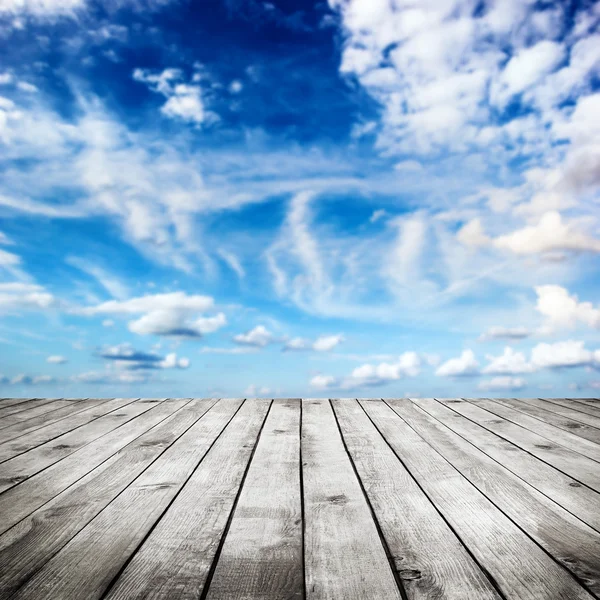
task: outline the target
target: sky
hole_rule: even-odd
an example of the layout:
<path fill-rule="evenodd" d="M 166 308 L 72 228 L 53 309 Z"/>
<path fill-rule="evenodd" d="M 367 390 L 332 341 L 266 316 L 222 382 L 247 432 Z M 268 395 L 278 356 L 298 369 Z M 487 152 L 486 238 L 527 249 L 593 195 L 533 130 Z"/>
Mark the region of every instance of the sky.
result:
<path fill-rule="evenodd" d="M 600 2 L 497 0 L 0 0 L 0 395 L 38 397 L 388 397 L 425 396 L 594 397 L 600 389 Z"/>

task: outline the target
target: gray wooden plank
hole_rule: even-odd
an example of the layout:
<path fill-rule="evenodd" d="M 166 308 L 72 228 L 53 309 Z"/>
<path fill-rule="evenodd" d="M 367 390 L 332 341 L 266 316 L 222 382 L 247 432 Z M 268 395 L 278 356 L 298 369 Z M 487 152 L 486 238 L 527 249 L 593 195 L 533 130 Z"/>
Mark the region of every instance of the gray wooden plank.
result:
<path fill-rule="evenodd" d="M 473 445 L 436 420 L 413 403 L 406 401 L 387 401 L 392 407 L 409 425 L 505 514 L 570 572 L 593 594 L 600 595 L 600 534 L 567 511 L 558 504 L 512 473 Z"/>
<path fill-rule="evenodd" d="M 429 414 L 481 450 L 496 461 L 586 523 L 600 533 L 600 495 L 593 490 L 527 452 L 523 452 L 519 447 L 451 409 L 439 401 L 432 399 L 412 399 L 412 401 Z"/>
<path fill-rule="evenodd" d="M 0 431 L 0 440 L 2 445 L 10 441 L 19 440 L 24 445 L 28 443 L 24 438 L 29 434 L 34 433 L 53 424 L 59 423 L 80 412 L 105 403 L 107 399 L 86 399 L 88 400 L 70 401 L 59 401 L 54 405 L 64 402 L 64 406 L 33 418 L 15 424 Z"/>
<path fill-rule="evenodd" d="M 526 399 L 516 399 L 509 398 L 505 399 L 495 399 L 495 401 L 541 420 L 546 423 L 564 430 L 595 443 L 600 443 L 600 418 L 597 418 L 596 424 L 585 423 L 588 419 L 593 423 L 595 417 L 590 416 L 560 405 L 556 405 L 548 401 L 536 398 Z"/>
<path fill-rule="evenodd" d="M 0 442 L 0 463 L 31 450 L 83 425 L 134 401 L 130 399 L 117 398 L 110 400 L 91 400 L 83 401 L 77 408 L 81 410 L 72 411 L 64 418 L 49 423 L 45 426 L 11 440 Z"/>
<path fill-rule="evenodd" d="M 103 437 L 98 439 L 30 478 L 0 495 L 0 513 L 3 517 L 0 523 L 0 534 L 43 505 L 108 459 L 128 444 L 168 417 L 182 405 L 181 401 L 169 402 L 152 401 L 153 408 Z M 145 403 L 142 399 L 141 404 Z"/>
<path fill-rule="evenodd" d="M 194 401 L 188 402 L 182 400 L 168 403 L 174 408 L 173 414 L 129 444 L 43 506 L 0 535 L 0 563 L 3 567 L 0 577 L 0 599 L 9 598 L 71 539 L 151 464 L 199 418 Z"/>
<path fill-rule="evenodd" d="M 569 399 L 563 399 L 553 398 L 551 399 L 537 399 L 544 402 L 548 406 L 547 410 L 551 410 L 570 417 L 574 419 L 595 427 L 600 427 L 600 403 L 589 404 L 575 400 Z"/>
<path fill-rule="evenodd" d="M 524 600 L 537 600 L 555 598 L 564 600 L 592 598 L 563 567 L 558 564 L 528 536 L 500 511 L 427 442 L 387 405 L 381 402 L 363 401 L 363 405 L 383 435 L 435 505 L 476 559 L 492 576 L 496 584 L 507 599 Z"/>
<path fill-rule="evenodd" d="M 546 439 L 598 462 L 600 462 L 600 444 L 579 437 L 573 434 L 525 413 L 519 411 L 504 404 L 499 400 L 478 398 L 467 400 L 503 418 L 532 431 Z"/>
<path fill-rule="evenodd" d="M 18 453 L 20 446 L 17 442 L 14 447 L 9 444 L 9 449 L 3 452 L 16 452 L 16 455 L 0 464 L 0 493 L 5 491 L 70 455 L 86 445 L 115 429 L 139 415 L 151 409 L 155 405 L 147 403 L 138 403 L 129 399 L 113 399 L 102 407 L 107 409 L 107 413 L 69 432 L 65 433 L 23 453 Z"/>
<path fill-rule="evenodd" d="M 29 402 L 33 399 L 29 398 L 2 398 L 0 401 L 0 415 L 2 415 L 4 410 L 10 407 L 14 407 L 25 402 Z"/>
<path fill-rule="evenodd" d="M 30 598 L 37 600 L 61 598 L 72 600 L 77 598 L 88 600 L 100 599 L 111 581 L 118 573 L 180 491 L 207 452 L 241 405 L 242 401 L 221 401 L 214 407 L 216 400 L 198 400 L 191 403 L 185 410 L 193 409 L 199 419 L 96 517 L 30 579 L 12 598 L 16 600 Z"/>
<path fill-rule="evenodd" d="M 388 546 L 397 571 L 402 581 L 408 600 L 475 600 L 500 599 L 499 594 L 458 538 L 391 449 L 356 400 L 337 400 L 333 405 L 349 452 L 354 462 Z"/>
<path fill-rule="evenodd" d="M 559 400 L 569 402 L 571 406 L 575 409 L 585 413 L 593 415 L 598 416 L 600 415 L 600 399 L 596 398 L 567 398 Z M 551 400 L 558 400 L 556 399 L 548 399 Z"/>
<path fill-rule="evenodd" d="M 2 436 L 4 430 L 17 424 L 61 408 L 68 405 L 73 400 L 53 399 L 32 399 L 31 403 L 26 403 L 27 406 L 23 405 L 8 408 L 4 413 L 0 415 L 0 436 Z M 19 410 L 12 412 L 12 408 L 17 408 L 23 407 Z M 5 413 L 10 412 L 10 414 Z"/>
<path fill-rule="evenodd" d="M 304 579 L 302 549 L 302 509 L 300 475 L 300 405 L 299 400 L 274 400 L 249 468 L 207 595 L 207 600 L 227 600 L 234 598 L 253 600 L 272 598 L 303 599 Z"/>
<path fill-rule="evenodd" d="M 168 510 L 135 554 L 104 599 L 193 600 L 200 598 L 245 474 L 251 456 L 270 406 L 270 401 L 264 400 L 246 401 L 205 457 Z"/>
<path fill-rule="evenodd" d="M 401 599 L 401 594 L 369 507 L 342 441 L 331 405 L 326 399 L 305 400 L 303 406 L 301 447 L 303 466 L 305 528 L 305 565 L 306 599 L 311 600 L 329 599 L 364 600 L 372 598 Z"/>
<path fill-rule="evenodd" d="M 462 400 L 443 400 L 439 400 L 449 406 L 455 411 L 477 423 L 565 473 L 577 481 L 588 486 L 600 493 L 600 469 L 597 462 L 548 439 L 528 429 L 503 418 L 473 403 Z"/>

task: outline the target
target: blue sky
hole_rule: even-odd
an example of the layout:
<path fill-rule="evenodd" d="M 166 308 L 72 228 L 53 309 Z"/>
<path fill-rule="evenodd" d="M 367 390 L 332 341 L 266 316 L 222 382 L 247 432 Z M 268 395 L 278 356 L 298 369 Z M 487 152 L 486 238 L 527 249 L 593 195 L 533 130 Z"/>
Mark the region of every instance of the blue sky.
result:
<path fill-rule="evenodd" d="M 517 0 L 277 0 L 5 0 L 0 5 L 0 389 L 3 396 L 521 396 L 595 396 L 600 388 L 600 118 L 600 3 Z"/>

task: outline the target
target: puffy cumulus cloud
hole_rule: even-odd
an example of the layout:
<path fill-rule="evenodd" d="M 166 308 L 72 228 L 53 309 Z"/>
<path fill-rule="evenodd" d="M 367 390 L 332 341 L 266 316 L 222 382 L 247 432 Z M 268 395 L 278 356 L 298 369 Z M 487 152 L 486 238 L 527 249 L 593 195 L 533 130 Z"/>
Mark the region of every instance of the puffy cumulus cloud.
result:
<path fill-rule="evenodd" d="M 420 372 L 421 360 L 416 352 L 409 351 L 404 353 L 395 362 L 383 362 L 376 365 L 369 364 L 365 364 L 354 369 L 351 373 L 349 377 L 342 382 L 342 387 L 349 389 L 365 386 L 374 386 L 381 385 L 398 380 L 404 377 L 416 377 Z"/>
<path fill-rule="evenodd" d="M 147 84 L 153 91 L 161 94 L 167 98 L 166 103 L 161 107 L 161 111 L 165 116 L 199 124 L 203 123 L 207 119 L 207 114 L 202 97 L 202 89 L 198 84 L 183 83 L 183 74 L 180 69 L 168 68 L 159 73 L 152 73 L 143 69 L 136 69 L 133 73 L 134 80 Z"/>
<path fill-rule="evenodd" d="M 238 334 L 233 337 L 233 341 L 238 344 L 256 347 L 259 348 L 265 347 L 274 341 L 275 341 L 275 337 L 264 325 L 259 325 L 245 333 Z"/>
<path fill-rule="evenodd" d="M 486 359 L 491 362 L 480 371 L 484 374 L 510 375 L 534 372 L 535 368 L 532 364 L 528 362 L 523 352 L 517 352 L 510 347 L 505 347 L 503 354 L 499 356 L 486 355 Z"/>
<path fill-rule="evenodd" d="M 339 72 L 354 77 L 384 107 L 379 146 L 389 152 L 426 153 L 446 147 L 459 151 L 478 145 L 487 147 L 501 135 L 511 135 L 510 129 L 503 126 L 505 106 L 516 96 L 528 107 L 546 111 L 572 95 L 590 88 L 597 65 L 587 54 L 596 54 L 589 31 L 579 37 L 563 35 L 563 8 L 543 9 L 532 2 L 511 1 L 476 5 L 471 1 L 455 0 L 442 3 L 432 0 L 416 3 L 361 0 L 329 0 L 329 5 L 340 13 L 345 40 Z"/>
<path fill-rule="evenodd" d="M 198 338 L 208 333 L 212 333 L 228 323 L 225 316 L 222 312 L 210 317 L 197 315 L 213 308 L 214 302 L 212 297 L 200 295 L 189 295 L 183 292 L 173 292 L 161 294 L 151 294 L 124 300 L 112 300 L 81 310 L 84 315 L 103 315 L 107 314 L 116 316 L 142 314 L 139 318 L 128 322 L 128 327 L 130 331 L 139 335 L 156 335 L 161 336 Z"/>
<path fill-rule="evenodd" d="M 550 211 L 543 215 L 538 223 L 496 238 L 493 242 L 497 248 L 509 250 L 517 254 L 524 255 L 559 250 L 585 251 L 600 252 L 600 240 L 593 237 L 579 230 L 576 223 L 565 223 L 558 211 Z"/>
<path fill-rule="evenodd" d="M 98 355 L 105 360 L 113 362 L 121 368 L 129 370 L 141 370 L 170 369 L 174 368 L 185 369 L 189 367 L 190 363 L 189 359 L 185 358 L 178 358 L 175 353 L 168 354 L 164 357 L 154 353 L 149 353 L 136 350 L 129 344 L 119 344 L 121 345 L 105 347 L 98 352 Z"/>
<path fill-rule="evenodd" d="M 512 97 L 532 87 L 543 79 L 547 75 L 553 72 L 564 59 L 566 50 L 563 44 L 548 40 L 542 40 L 532 46 L 520 49 L 517 53 L 512 56 L 498 77 L 493 83 L 491 91 L 491 102 L 502 107 L 506 105 Z"/>
<path fill-rule="evenodd" d="M 47 357 L 46 362 L 50 363 L 51 364 L 64 364 L 68 362 L 68 360 L 66 357 L 59 355 L 52 355 Z"/>
<path fill-rule="evenodd" d="M 591 302 L 580 302 L 576 295 L 570 295 L 567 289 L 558 285 L 545 285 L 534 288 L 537 294 L 537 300 L 536 309 L 547 318 L 550 327 L 573 327 L 580 323 L 593 328 L 600 328 L 600 307 L 594 307 Z"/>
<path fill-rule="evenodd" d="M 531 336 L 533 332 L 529 329 L 525 327 L 514 327 L 492 326 L 487 329 L 479 338 L 479 341 L 486 341 L 498 339 L 521 340 Z"/>
<path fill-rule="evenodd" d="M 540 343 L 533 348 L 531 354 L 531 361 L 534 367 L 556 369 L 586 366 L 596 366 L 600 365 L 600 350 L 592 351 L 586 349 L 584 341 L 568 340 L 554 343 Z"/>
<path fill-rule="evenodd" d="M 11 282 L 9 283 L 0 283 L 0 312 L 7 312 L 27 310 L 42 310 L 50 308 L 57 303 L 55 297 L 39 285 L 30 283 Z"/>
<path fill-rule="evenodd" d="M 310 381 L 310 386 L 318 390 L 326 390 L 326 389 L 338 387 L 338 383 L 336 378 L 332 376 L 319 374 L 312 377 Z"/>
<path fill-rule="evenodd" d="M 335 335 L 322 335 L 313 341 L 298 337 L 288 340 L 285 344 L 283 348 L 284 351 L 302 351 L 313 350 L 319 352 L 327 352 L 332 350 L 341 343 L 343 342 L 344 336 L 340 334 Z"/>
<path fill-rule="evenodd" d="M 479 389 L 485 391 L 517 391 L 522 389 L 527 385 L 525 380 L 519 377 L 499 376 L 500 377 L 495 377 L 490 380 L 482 381 L 478 386 Z"/>
<path fill-rule="evenodd" d="M 502 250 L 507 250 L 517 255 L 529 255 L 557 251 L 577 251 L 600 252 L 600 240 L 588 234 L 581 229 L 580 220 L 565 222 L 558 211 L 549 211 L 542 215 L 536 224 L 526 226 L 495 238 L 488 237 L 478 216 L 465 224 L 457 233 L 457 239 L 464 245 L 479 248 L 489 246 Z"/>
<path fill-rule="evenodd" d="M 476 359 L 472 350 L 466 348 L 459 357 L 450 359 L 439 366 L 435 373 L 438 376 L 450 377 L 463 376 L 468 376 L 477 375 L 479 372 L 479 363 Z"/>
<path fill-rule="evenodd" d="M 310 381 L 310 385 L 317 389 L 337 388 L 347 390 L 352 390 L 357 388 L 379 386 L 408 377 L 415 377 L 420 373 L 421 359 L 416 352 L 409 351 L 402 354 L 394 361 L 375 364 L 364 364 L 354 369 L 349 376 L 341 378 L 320 374 L 313 377 Z"/>

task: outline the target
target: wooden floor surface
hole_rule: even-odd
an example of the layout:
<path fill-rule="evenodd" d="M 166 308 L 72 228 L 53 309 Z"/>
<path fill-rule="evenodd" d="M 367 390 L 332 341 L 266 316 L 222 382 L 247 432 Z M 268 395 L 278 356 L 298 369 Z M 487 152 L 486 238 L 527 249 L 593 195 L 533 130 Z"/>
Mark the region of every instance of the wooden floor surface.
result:
<path fill-rule="evenodd" d="M 582 600 L 600 597 L 600 400 L 592 399 L 338 399 L 5 399 L 0 400 L 0 599 L 289 600 L 389 600 Z"/>

